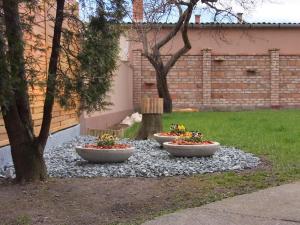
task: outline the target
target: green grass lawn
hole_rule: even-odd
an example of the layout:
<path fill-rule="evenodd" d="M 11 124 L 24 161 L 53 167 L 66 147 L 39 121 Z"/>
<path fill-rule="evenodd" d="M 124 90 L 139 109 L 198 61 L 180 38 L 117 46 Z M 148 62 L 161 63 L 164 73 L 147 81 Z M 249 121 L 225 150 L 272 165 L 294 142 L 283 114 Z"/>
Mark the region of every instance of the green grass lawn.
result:
<path fill-rule="evenodd" d="M 241 194 L 249 193 L 257 190 L 295 181 L 300 179 L 300 110 L 258 110 L 260 111 L 240 112 L 195 112 L 187 113 L 179 112 L 163 115 L 163 122 L 164 130 L 167 131 L 172 123 L 182 123 L 191 131 L 198 130 L 204 134 L 207 139 L 218 141 L 223 145 L 236 147 L 244 151 L 253 153 L 261 158 L 263 163 L 256 169 L 239 172 L 240 171 L 197 175 L 181 179 L 181 183 L 176 185 L 172 198 L 169 200 L 173 206 L 168 208 L 162 208 L 155 212 L 152 216 L 145 215 L 139 220 L 142 221 L 163 214 L 185 208 L 196 207 L 215 201 Z M 125 132 L 126 137 L 133 138 L 139 129 L 139 124 L 136 124 Z M 138 220 L 134 220 L 132 224 L 140 224 Z"/>
<path fill-rule="evenodd" d="M 163 122 L 164 130 L 168 130 L 172 123 L 182 123 L 190 130 L 198 130 L 202 132 L 208 140 L 215 140 L 226 146 L 234 146 L 248 152 L 250 152 L 267 159 L 272 165 L 272 174 L 275 174 L 279 180 L 292 180 L 300 178 L 300 110 L 260 110 L 262 111 L 239 112 L 179 112 L 163 115 Z M 136 124 L 125 132 L 126 137 L 134 137 L 140 125 Z"/>
<path fill-rule="evenodd" d="M 7 213 L 0 213 L 0 217 L 9 215 L 14 222 L 6 224 L 34 224 L 36 212 L 24 211 L 24 207 L 31 208 L 40 208 L 40 202 L 31 201 L 32 196 L 39 196 L 43 203 L 39 212 L 43 216 L 52 217 L 44 213 L 49 211 L 52 216 L 56 211 L 47 210 L 52 207 L 53 200 L 57 198 L 55 193 L 59 193 L 58 209 L 67 209 L 58 214 L 58 218 L 67 218 L 70 222 L 74 217 L 76 222 L 80 217 L 73 210 L 78 211 L 88 208 L 91 213 L 84 215 L 92 221 L 101 221 L 101 218 L 109 218 L 113 220 L 110 225 L 138 225 L 157 216 L 176 211 L 180 209 L 196 207 L 232 196 L 253 192 L 265 188 L 295 181 L 300 179 L 300 110 L 262 110 L 247 112 L 211 112 L 177 113 L 163 115 L 164 130 L 167 131 L 172 123 L 183 123 L 190 131 L 197 130 L 202 131 L 207 139 L 215 140 L 226 146 L 234 146 L 244 151 L 253 153 L 261 158 L 262 162 L 258 168 L 249 170 L 201 174 L 192 176 L 183 176 L 141 179 L 137 178 L 119 179 L 115 178 L 71 179 L 62 179 L 52 178 L 47 182 L 42 184 L 42 188 L 36 188 L 28 187 L 23 195 L 17 195 L 24 192 L 23 186 L 12 186 L 16 195 L 12 195 L 9 186 L 0 184 L 0 196 L 10 197 L 10 201 L 5 200 L 1 206 Z M 136 124 L 127 130 L 124 136 L 134 137 L 140 125 Z M 99 216 L 99 220 L 95 219 L 99 209 L 99 203 L 103 210 Z M 14 214 L 9 211 L 12 206 Z"/>

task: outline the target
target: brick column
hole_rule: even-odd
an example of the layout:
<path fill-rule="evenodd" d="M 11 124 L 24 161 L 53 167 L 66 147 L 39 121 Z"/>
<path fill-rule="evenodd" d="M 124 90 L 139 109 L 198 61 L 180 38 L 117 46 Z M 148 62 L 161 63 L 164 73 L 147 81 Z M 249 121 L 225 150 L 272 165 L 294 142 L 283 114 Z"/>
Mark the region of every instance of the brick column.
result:
<path fill-rule="evenodd" d="M 138 109 L 140 106 L 141 101 L 142 83 L 142 55 L 140 50 L 134 50 L 133 53 L 133 103 L 134 109 Z"/>
<path fill-rule="evenodd" d="M 279 97 L 280 87 L 279 88 L 280 80 L 279 59 L 279 49 L 271 49 L 269 50 L 270 56 L 270 72 L 271 94 L 270 98 L 271 102 L 271 106 L 272 108 L 276 108 L 280 107 L 280 101 Z"/>
<path fill-rule="evenodd" d="M 133 3 L 133 18 L 135 22 L 143 22 L 143 14 L 144 10 L 143 5 L 143 0 L 134 0 Z"/>
<path fill-rule="evenodd" d="M 202 78 L 203 85 L 202 89 L 203 93 L 203 108 L 208 109 L 212 108 L 211 107 L 211 66 L 212 57 L 211 56 L 211 49 L 204 49 L 202 50 L 203 58 L 203 68 L 202 66 L 203 72 L 203 80 Z"/>

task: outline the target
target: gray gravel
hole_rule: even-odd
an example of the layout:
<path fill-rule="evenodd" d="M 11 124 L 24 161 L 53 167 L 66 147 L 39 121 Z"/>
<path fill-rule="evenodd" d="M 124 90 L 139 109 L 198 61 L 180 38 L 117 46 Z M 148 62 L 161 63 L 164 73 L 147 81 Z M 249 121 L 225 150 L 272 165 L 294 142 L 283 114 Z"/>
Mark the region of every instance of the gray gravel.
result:
<path fill-rule="evenodd" d="M 130 157 L 125 163 L 99 164 L 91 164 L 81 158 L 75 151 L 75 146 L 93 142 L 95 139 L 89 136 L 80 136 L 65 144 L 49 149 L 45 152 L 45 157 L 48 169 L 48 172 L 51 177 L 94 177 L 98 176 L 109 177 L 155 177 L 166 176 L 187 175 L 208 173 L 235 170 L 241 170 L 253 168 L 259 164 L 260 160 L 252 154 L 244 152 L 238 149 L 231 147 L 223 147 L 211 157 L 201 158 L 177 158 L 173 157 L 167 152 L 160 148 L 158 143 L 153 140 L 138 141 L 126 139 L 120 140 L 121 143 L 128 143 L 136 147 L 134 155 Z M 0 176 L 7 176 L 8 172 L 0 172 Z"/>

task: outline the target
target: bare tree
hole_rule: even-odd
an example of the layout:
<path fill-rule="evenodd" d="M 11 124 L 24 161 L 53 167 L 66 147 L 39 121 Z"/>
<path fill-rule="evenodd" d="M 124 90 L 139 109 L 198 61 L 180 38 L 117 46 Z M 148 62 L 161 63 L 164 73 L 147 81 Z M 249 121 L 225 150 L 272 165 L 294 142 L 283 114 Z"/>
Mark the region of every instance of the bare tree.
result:
<path fill-rule="evenodd" d="M 154 1 L 150 0 L 144 2 L 144 23 L 135 19 L 132 20 L 132 26 L 135 32 L 131 39 L 142 43 L 143 49 L 143 55 L 147 58 L 154 68 L 156 73 L 156 77 L 158 96 L 164 99 L 164 112 L 168 113 L 172 112 L 172 99 L 168 87 L 167 76 L 169 72 L 181 56 L 187 53 L 192 48 L 188 34 L 189 23 L 193 12 L 197 7 L 212 14 L 214 21 L 231 21 L 237 17 L 233 10 L 233 6 L 237 5 L 245 9 L 253 6 L 256 1 L 250 0 L 233 0 L 229 1 L 217 0 L 191 0 L 187 1 L 179 0 L 164 0 Z M 180 34 L 183 45 L 177 49 L 171 56 L 170 58 L 165 59 L 162 53 L 162 48 L 176 38 Z M 166 23 L 175 20 L 177 21 L 173 23 L 173 27 L 166 33 L 162 34 L 162 30 Z"/>

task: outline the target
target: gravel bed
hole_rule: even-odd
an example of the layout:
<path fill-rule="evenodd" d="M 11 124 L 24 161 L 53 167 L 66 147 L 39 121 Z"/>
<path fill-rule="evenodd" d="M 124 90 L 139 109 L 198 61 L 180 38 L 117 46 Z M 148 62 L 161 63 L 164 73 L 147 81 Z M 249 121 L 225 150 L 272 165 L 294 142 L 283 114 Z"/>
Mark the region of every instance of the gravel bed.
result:
<path fill-rule="evenodd" d="M 165 176 L 188 175 L 227 171 L 248 169 L 256 167 L 260 162 L 259 158 L 250 153 L 246 153 L 233 147 L 226 147 L 224 146 L 211 157 L 195 158 L 177 158 L 173 157 L 167 152 L 160 148 L 158 143 L 153 140 L 138 141 L 126 139 L 120 140 L 121 143 L 127 143 L 135 146 L 135 153 L 125 163 L 95 164 L 89 163 L 81 158 L 75 151 L 75 146 L 82 145 L 93 142 L 96 138 L 88 136 L 82 136 L 74 138 L 71 142 L 46 150 L 45 154 L 45 158 L 48 169 L 49 176 L 54 177 L 94 177 L 98 176 L 109 177 L 156 177 Z M 0 172 L 0 176 L 9 176 L 12 172 L 8 170 Z"/>

